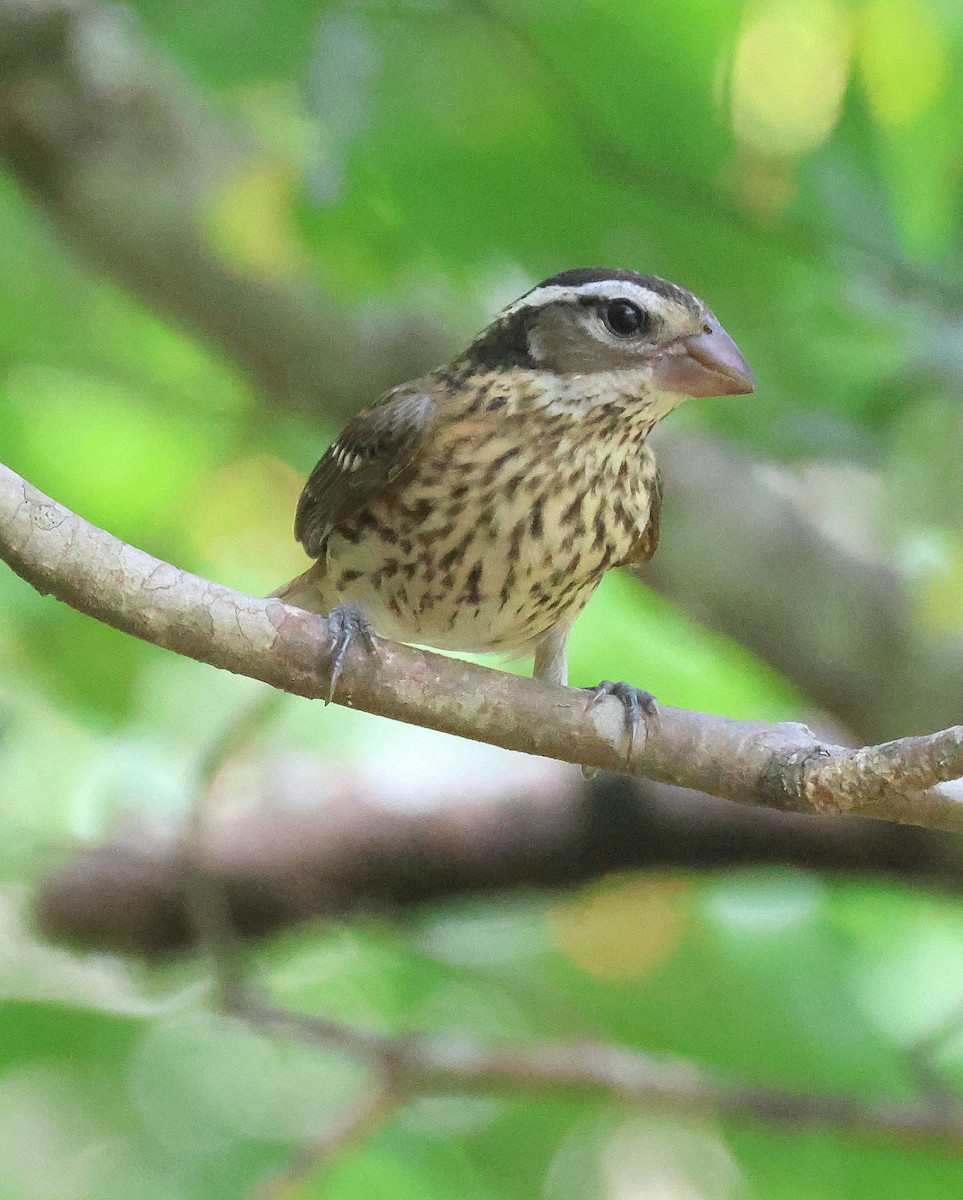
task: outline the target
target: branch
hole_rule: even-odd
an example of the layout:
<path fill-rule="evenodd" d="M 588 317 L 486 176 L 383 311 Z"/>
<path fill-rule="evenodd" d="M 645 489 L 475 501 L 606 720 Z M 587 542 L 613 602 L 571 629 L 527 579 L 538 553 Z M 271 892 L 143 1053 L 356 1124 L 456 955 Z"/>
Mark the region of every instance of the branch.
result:
<path fill-rule="evenodd" d="M 917 1102 L 885 1098 L 870 1101 L 850 1096 L 800 1092 L 743 1083 L 705 1072 L 685 1062 L 662 1060 L 618 1045 L 578 1043 L 489 1047 L 456 1037 L 384 1037 L 327 1020 L 245 1000 L 234 1014 L 261 1029 L 271 1029 L 308 1044 L 339 1048 L 381 1067 L 406 1094 L 515 1095 L 601 1099 L 625 1105 L 641 1105 L 684 1116 L 715 1114 L 796 1131 L 802 1126 L 878 1135 L 914 1146 L 925 1140 L 945 1143 L 957 1154 L 963 1147 L 963 1110 L 946 1100 Z"/>
<path fill-rule="evenodd" d="M 590 883 L 614 871 L 675 868 L 698 870 L 744 863 L 774 862 L 824 870 L 872 872 L 960 891 L 963 879 L 956 840 L 930 831 L 850 818 L 819 818 L 735 805 L 683 789 L 604 774 L 587 787 L 576 773 L 546 762 L 537 779 L 507 789 L 483 784 L 470 756 L 456 800 L 431 790 L 418 805 L 400 807 L 391 791 L 378 791 L 370 779 L 333 776 L 321 766 L 306 779 L 304 757 L 298 754 L 290 771 L 284 758 L 258 762 L 255 805 L 251 810 L 222 812 L 217 804 L 208 816 L 194 869 L 210 899 L 205 910 L 224 908 L 226 926 L 234 938 L 253 939 L 311 919 L 357 913 L 397 913 L 405 907 L 516 888 L 564 889 Z M 180 837 L 147 836 L 141 831 L 130 839 L 80 848 L 41 882 L 34 905 L 36 922 L 43 936 L 101 950 L 150 956 L 184 950 L 197 942 L 199 904 L 191 902 L 191 880 Z M 231 795 L 236 777 L 228 770 L 217 781 L 217 794 Z"/>
<path fill-rule="evenodd" d="M 320 302 L 314 288 L 220 251 L 212 235 L 217 209 L 246 181 L 283 168 L 227 122 L 141 34 L 132 11 L 93 0 L 0 0 L 0 157 L 22 186 L 51 216 L 83 256 L 158 311 L 225 352 L 250 375 L 263 395 L 310 410 L 352 411 L 360 388 L 370 399 L 401 379 L 417 376 L 432 359 L 445 356 L 438 328 L 412 318 L 369 321 L 366 329 L 329 303 Z"/>
<path fill-rule="evenodd" d="M 339 684 L 338 701 L 351 707 L 500 746 L 598 768 L 639 774 L 734 800 L 798 812 L 840 811 L 958 832 L 963 830 L 963 802 L 933 785 L 963 776 L 963 725 L 866 751 L 821 744 L 804 725 L 738 721 L 664 706 L 629 759 L 625 758 L 622 704 L 610 698 L 588 709 L 583 691 L 544 684 L 379 639 L 377 655 L 354 655 Z M 84 613 L 159 646 L 311 699 L 325 694 L 333 639 L 326 621 L 272 599 L 256 599 L 184 572 L 124 543 L 70 512 L 0 465 L 0 557 L 39 591 L 53 594 Z"/>
<path fill-rule="evenodd" d="M 385 1083 L 378 1083 L 344 1112 L 315 1139 L 298 1148 L 288 1164 L 256 1190 L 253 1200 L 291 1200 L 299 1184 L 312 1177 L 317 1182 L 318 1171 L 328 1168 L 359 1143 L 372 1136 L 404 1103 L 404 1099 Z"/>
<path fill-rule="evenodd" d="M 919 634 L 909 582 L 903 574 L 882 561 L 864 561 L 843 551 L 808 520 L 796 501 L 779 490 L 763 466 L 730 445 L 702 436 L 659 428 L 656 449 L 672 500 L 663 508 L 663 534 L 658 555 L 639 574 L 702 622 L 731 635 L 799 684 L 804 692 L 865 739 L 893 736 L 902 728 L 931 728 L 963 713 L 963 636 Z"/>

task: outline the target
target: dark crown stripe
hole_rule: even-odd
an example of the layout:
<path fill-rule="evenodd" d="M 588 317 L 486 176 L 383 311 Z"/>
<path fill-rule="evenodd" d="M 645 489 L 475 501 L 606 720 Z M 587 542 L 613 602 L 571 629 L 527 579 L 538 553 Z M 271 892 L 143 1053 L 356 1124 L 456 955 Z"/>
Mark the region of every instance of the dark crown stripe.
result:
<path fill-rule="evenodd" d="M 695 301 L 691 294 L 681 287 L 655 275 L 644 274 L 621 268 L 592 267 L 571 269 L 560 273 L 545 280 L 527 294 L 529 295 L 542 288 L 555 286 L 576 288 L 586 284 L 606 282 L 628 282 L 647 289 L 656 294 L 683 304 L 695 311 Z"/>

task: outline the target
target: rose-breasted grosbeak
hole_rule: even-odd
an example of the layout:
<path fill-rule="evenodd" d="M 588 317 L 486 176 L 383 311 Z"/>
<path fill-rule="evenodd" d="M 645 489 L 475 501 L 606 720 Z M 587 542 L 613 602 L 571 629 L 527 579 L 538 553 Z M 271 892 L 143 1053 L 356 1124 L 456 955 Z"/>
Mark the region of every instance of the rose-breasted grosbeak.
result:
<path fill-rule="evenodd" d="M 737 347 L 708 307 L 688 290 L 660 278 L 619 269 L 573 269 L 549 278 L 513 303 L 452 363 L 391 391 L 351 421 L 325 452 L 305 485 L 297 510 L 294 534 L 317 563 L 273 594 L 313 613 L 331 613 L 339 632 L 330 685 L 332 692 L 352 638 L 360 634 L 370 647 L 372 630 L 390 638 L 454 650 L 534 654 L 534 677 L 559 684 L 567 683 L 566 646 L 572 624 L 609 568 L 648 560 L 657 548 L 662 490 L 655 457 L 646 440 L 655 423 L 685 398 L 749 393 L 754 376 Z M 645 691 L 606 681 L 592 691 L 619 696 L 626 708 L 631 739 L 652 698 Z"/>

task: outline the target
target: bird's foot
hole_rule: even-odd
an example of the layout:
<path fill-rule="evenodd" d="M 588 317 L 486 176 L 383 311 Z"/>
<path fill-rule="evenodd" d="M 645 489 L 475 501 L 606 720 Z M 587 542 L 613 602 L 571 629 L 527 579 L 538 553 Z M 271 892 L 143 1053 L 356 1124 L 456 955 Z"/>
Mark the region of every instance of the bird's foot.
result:
<path fill-rule="evenodd" d="M 330 678 L 328 692 L 324 702 L 326 706 L 333 700 L 336 686 L 341 674 L 351 645 L 360 638 L 368 654 L 376 652 L 376 643 L 372 625 L 362 610 L 356 603 L 350 602 L 336 606 L 326 616 L 334 642 L 330 668 Z"/>
<path fill-rule="evenodd" d="M 584 689 L 592 693 L 585 710 L 587 714 L 603 697 L 612 696 L 619 700 L 623 706 L 628 742 L 626 757 L 628 763 L 631 759 L 639 733 L 644 730 L 648 719 L 658 716 L 658 704 L 654 696 L 649 692 L 626 683 L 604 680 L 593 688 Z M 582 766 L 583 775 L 588 779 L 593 778 L 597 772 L 595 768 Z"/>

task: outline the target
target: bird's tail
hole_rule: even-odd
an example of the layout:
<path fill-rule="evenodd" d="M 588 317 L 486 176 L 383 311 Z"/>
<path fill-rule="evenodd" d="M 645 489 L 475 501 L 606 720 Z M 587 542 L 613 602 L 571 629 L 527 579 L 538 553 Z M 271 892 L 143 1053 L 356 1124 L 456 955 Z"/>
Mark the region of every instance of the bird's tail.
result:
<path fill-rule="evenodd" d="M 332 598 L 329 594 L 326 564 L 322 561 L 317 561 L 307 571 L 291 580 L 271 593 L 269 598 L 277 598 L 290 605 L 318 614 L 327 614 L 338 602 L 336 598 Z"/>

